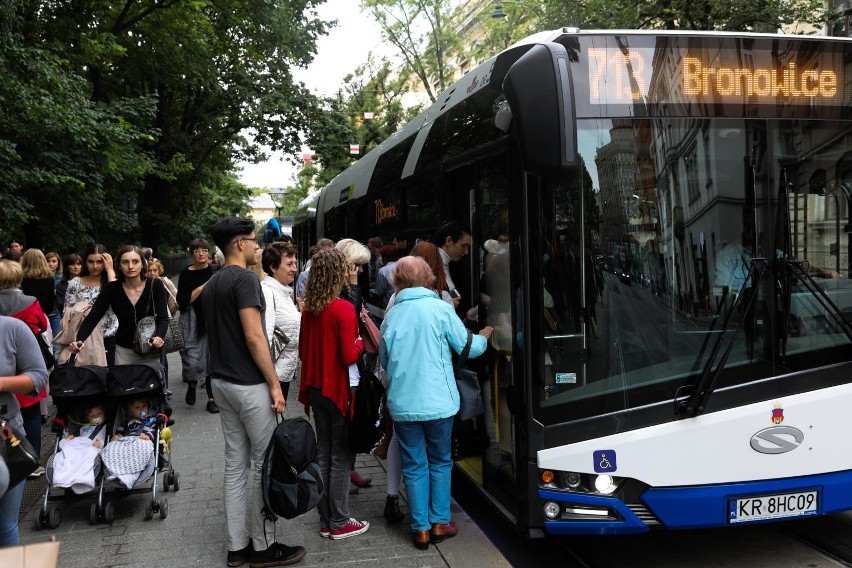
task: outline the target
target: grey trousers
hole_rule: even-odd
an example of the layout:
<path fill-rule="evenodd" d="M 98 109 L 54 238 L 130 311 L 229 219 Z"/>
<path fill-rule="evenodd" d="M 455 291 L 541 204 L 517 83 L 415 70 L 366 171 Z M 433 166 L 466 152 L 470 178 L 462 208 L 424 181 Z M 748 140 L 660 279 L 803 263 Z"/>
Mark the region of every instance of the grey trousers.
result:
<path fill-rule="evenodd" d="M 316 428 L 317 442 L 317 459 L 322 475 L 325 490 L 318 505 L 321 525 L 334 529 L 342 528 L 350 519 L 348 500 L 350 484 L 350 472 L 354 457 L 348 446 L 348 433 L 349 425 L 334 402 L 322 395 L 319 388 L 311 388 L 308 396 Z"/>
<path fill-rule="evenodd" d="M 263 531 L 261 480 L 263 456 L 275 427 L 275 414 L 271 406 L 272 400 L 268 386 L 264 384 L 247 386 L 230 383 L 221 379 L 212 379 L 212 387 L 220 412 L 220 417 L 225 445 L 224 497 L 226 524 L 228 536 L 228 549 L 234 551 L 246 547 L 250 537 L 255 551 L 265 550 L 267 546 Z M 270 543 L 275 539 L 273 534 Z"/>

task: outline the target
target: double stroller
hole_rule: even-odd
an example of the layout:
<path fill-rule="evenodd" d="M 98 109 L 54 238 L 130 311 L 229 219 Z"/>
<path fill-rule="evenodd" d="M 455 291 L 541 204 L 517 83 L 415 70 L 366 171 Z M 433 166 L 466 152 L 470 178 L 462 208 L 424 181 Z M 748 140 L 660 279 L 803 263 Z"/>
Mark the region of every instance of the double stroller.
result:
<path fill-rule="evenodd" d="M 159 361 L 145 360 L 108 369 L 96 366 L 75 366 L 72 359 L 67 365 L 55 368 L 49 378 L 51 393 L 58 411 L 51 430 L 57 435 L 53 456 L 48 459 L 46 470 L 47 485 L 40 510 L 34 521 L 35 529 L 59 527 L 60 511 L 49 506 L 50 501 L 68 500 L 79 495 L 97 494 L 96 500 L 89 508 L 89 522 L 94 525 L 100 522 L 112 523 L 115 518 L 115 503 L 107 498 L 107 489 L 115 489 L 108 494 L 114 498 L 141 493 L 151 493 L 144 513 L 147 521 L 157 514 L 164 520 L 168 514 L 168 499 L 157 500 L 157 476 L 162 475 L 164 491 L 180 489 L 180 474 L 174 470 L 171 458 L 171 411 L 166 398 L 163 371 Z"/>

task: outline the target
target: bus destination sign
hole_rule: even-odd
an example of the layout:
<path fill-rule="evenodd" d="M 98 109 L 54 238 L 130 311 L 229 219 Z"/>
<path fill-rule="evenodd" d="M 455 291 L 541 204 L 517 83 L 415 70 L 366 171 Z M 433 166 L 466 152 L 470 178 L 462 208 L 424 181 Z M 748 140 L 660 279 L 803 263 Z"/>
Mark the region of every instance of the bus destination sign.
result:
<path fill-rule="evenodd" d="M 588 48 L 589 98 L 591 104 L 624 104 L 669 101 L 720 103 L 776 103 L 780 99 L 788 103 L 827 104 L 842 104 L 840 69 L 827 65 L 824 57 L 810 57 L 805 65 L 791 59 L 782 63 L 772 58 L 769 52 L 750 52 L 748 59 L 734 50 L 717 50 L 712 61 L 690 54 L 686 50 L 668 49 L 668 57 L 657 52 L 654 48 L 614 48 Z M 752 65 L 744 65 L 742 60 L 752 61 Z M 735 66 L 725 60 L 740 63 Z"/>

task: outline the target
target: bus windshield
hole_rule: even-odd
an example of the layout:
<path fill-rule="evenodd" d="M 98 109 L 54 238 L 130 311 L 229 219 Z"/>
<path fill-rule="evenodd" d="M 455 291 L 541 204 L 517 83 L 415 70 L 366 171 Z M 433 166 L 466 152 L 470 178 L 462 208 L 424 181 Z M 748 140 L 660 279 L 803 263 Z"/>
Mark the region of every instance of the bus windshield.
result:
<path fill-rule="evenodd" d="M 848 355 L 849 340 L 823 304 L 787 269 L 788 261 L 797 261 L 847 318 L 852 312 L 852 282 L 849 277 L 850 205 L 852 186 L 852 124 L 789 119 L 657 118 L 579 119 L 577 127 L 582 169 L 576 182 L 546 182 L 531 210 L 539 234 L 530 238 L 542 260 L 540 384 L 533 386 L 536 412 L 544 423 L 562 422 L 674 399 L 681 385 L 690 385 L 702 372 L 729 314 L 732 349 L 715 387 L 721 388 L 841 361 Z M 767 268 L 756 278 L 752 269 L 755 258 L 767 258 Z M 749 307 L 741 298 L 754 290 L 755 298 Z"/>

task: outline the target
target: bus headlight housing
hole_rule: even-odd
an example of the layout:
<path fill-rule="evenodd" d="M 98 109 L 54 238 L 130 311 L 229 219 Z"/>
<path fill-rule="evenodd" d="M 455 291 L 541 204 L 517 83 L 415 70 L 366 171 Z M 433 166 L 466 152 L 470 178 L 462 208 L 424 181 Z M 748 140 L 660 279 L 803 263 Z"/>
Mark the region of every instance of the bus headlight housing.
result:
<path fill-rule="evenodd" d="M 623 483 L 625 479 L 608 475 L 600 475 L 576 472 L 551 470 L 540 470 L 539 483 L 539 488 L 547 490 L 558 490 L 576 493 L 607 495 L 611 495 L 616 492 Z"/>
<path fill-rule="evenodd" d="M 547 501 L 544 506 L 544 514 L 547 519 L 551 520 L 555 520 L 560 516 L 561 510 L 560 505 L 552 501 Z"/>

